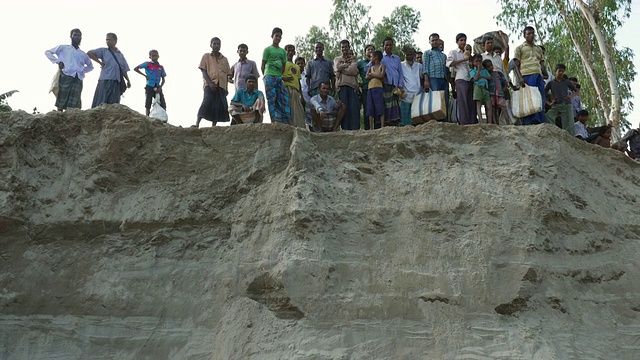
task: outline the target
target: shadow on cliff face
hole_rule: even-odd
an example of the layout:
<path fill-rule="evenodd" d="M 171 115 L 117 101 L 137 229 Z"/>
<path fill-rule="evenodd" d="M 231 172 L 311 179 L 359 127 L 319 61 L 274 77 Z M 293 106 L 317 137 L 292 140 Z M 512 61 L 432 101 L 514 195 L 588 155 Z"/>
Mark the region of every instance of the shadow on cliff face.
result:
<path fill-rule="evenodd" d="M 280 319 L 293 319 L 298 320 L 304 318 L 304 313 L 292 304 L 291 298 L 287 295 L 283 284 L 279 281 L 275 279 L 269 274 L 265 273 L 255 278 L 248 286 L 246 292 L 248 297 L 264 305 Z"/>

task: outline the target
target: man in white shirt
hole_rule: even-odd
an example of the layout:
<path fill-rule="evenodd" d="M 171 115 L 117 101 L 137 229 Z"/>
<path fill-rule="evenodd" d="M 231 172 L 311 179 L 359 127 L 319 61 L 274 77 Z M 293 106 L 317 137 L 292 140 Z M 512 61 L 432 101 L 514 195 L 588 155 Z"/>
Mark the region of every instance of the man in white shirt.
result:
<path fill-rule="evenodd" d="M 470 80 L 469 71 L 470 49 L 466 52 L 466 42 L 467 38 L 464 33 L 458 33 L 456 37 L 457 48 L 450 51 L 445 64 L 455 70 L 455 87 L 457 95 L 458 121 L 460 125 L 477 124 L 477 120 L 473 98 L 473 87 Z"/>
<path fill-rule="evenodd" d="M 401 115 L 401 126 L 412 125 L 411 112 L 411 105 L 414 97 L 421 89 L 420 74 L 422 69 L 422 65 L 414 60 L 416 55 L 414 48 L 407 47 L 403 50 L 405 54 L 405 60 L 401 63 L 404 85 L 404 89 L 406 97 L 400 99 Z"/>
<path fill-rule="evenodd" d="M 78 29 L 74 29 L 70 31 L 71 45 L 61 45 L 45 51 L 45 55 L 52 63 L 57 64 L 60 70 L 60 75 L 58 79 L 58 89 L 55 106 L 60 111 L 69 108 L 81 108 L 81 94 L 83 86 L 83 80 L 86 73 L 94 69 L 91 61 L 87 54 L 79 48 L 82 38 L 82 32 Z"/>

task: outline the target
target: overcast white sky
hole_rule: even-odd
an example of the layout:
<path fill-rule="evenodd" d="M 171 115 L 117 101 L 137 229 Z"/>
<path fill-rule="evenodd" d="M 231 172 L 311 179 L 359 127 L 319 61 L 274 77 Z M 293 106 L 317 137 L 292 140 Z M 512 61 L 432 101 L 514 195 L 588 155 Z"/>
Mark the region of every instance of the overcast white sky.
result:
<path fill-rule="evenodd" d="M 170 124 L 185 126 L 193 125 L 202 97 L 201 74 L 197 67 L 203 53 L 210 51 L 209 40 L 216 35 L 223 42 L 221 51 L 232 64 L 237 60 L 236 48 L 240 42 L 249 45 L 249 58 L 260 63 L 262 50 L 271 43 L 270 34 L 273 27 L 278 26 L 284 30 L 282 44 L 293 43 L 295 35 L 304 35 L 312 24 L 328 27 L 331 0 L 299 1 L 281 0 L 209 1 L 183 0 L 179 1 L 67 0 L 47 1 L 21 0 L 2 3 L 3 19 L 0 24 L 5 50 L 0 58 L 0 93 L 15 89 L 21 91 L 8 100 L 13 109 L 23 109 L 30 112 L 35 106 L 43 113 L 54 109 L 55 98 L 47 92 L 56 68 L 44 55 L 44 51 L 60 44 L 70 44 L 69 31 L 73 28 L 80 28 L 83 33 L 81 48 L 86 51 L 105 46 L 105 34 L 112 31 L 118 35 L 118 46 L 125 56 L 131 68 L 147 60 L 149 49 L 157 49 L 168 74 L 165 89 Z M 417 44 L 424 50 L 428 47 L 428 34 L 438 32 L 445 41 L 446 50 L 452 49 L 456 33 L 465 32 L 471 40 L 487 31 L 498 29 L 494 17 L 500 10 L 494 1 L 482 2 L 482 9 L 478 0 L 453 0 L 437 2 L 418 0 L 393 1 L 381 0 L 360 0 L 363 4 L 372 6 L 370 13 L 374 22 L 378 22 L 395 7 L 405 4 L 423 13 L 420 30 L 415 36 Z M 640 31 L 640 4 L 634 1 L 632 15 L 619 33 L 620 45 L 631 47 L 637 56 L 640 46 L 637 36 Z M 144 114 L 144 77 L 130 71 L 131 86 L 121 103 Z M 83 109 L 90 107 L 100 69 L 96 64 L 96 69 L 84 78 Z M 635 110 L 630 119 L 636 127 L 640 120 L 640 111 Z M 635 80 L 632 89 L 634 93 L 640 90 L 640 80 Z M 519 43 L 523 40 L 517 35 L 515 41 Z M 449 15 L 428 16 L 432 13 Z M 458 9 L 454 16 L 451 9 Z"/>

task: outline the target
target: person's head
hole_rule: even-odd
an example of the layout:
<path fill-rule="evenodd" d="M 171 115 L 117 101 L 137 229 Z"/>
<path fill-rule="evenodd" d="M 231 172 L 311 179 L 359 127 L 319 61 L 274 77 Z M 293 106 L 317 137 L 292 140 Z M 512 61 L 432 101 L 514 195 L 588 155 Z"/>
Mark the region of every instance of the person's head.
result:
<path fill-rule="evenodd" d="M 523 32 L 525 40 L 528 43 L 533 43 L 535 39 L 535 30 L 533 27 L 529 26 L 525 27 Z"/>
<path fill-rule="evenodd" d="M 218 54 L 220 50 L 221 46 L 221 42 L 219 38 L 217 37 L 213 37 L 210 42 L 210 46 L 213 54 Z"/>
<path fill-rule="evenodd" d="M 576 83 L 575 84 L 576 89 L 575 92 L 579 94 L 580 93 L 581 85 Z"/>
<path fill-rule="evenodd" d="M 486 52 L 491 53 L 493 50 L 494 52 L 494 41 L 493 37 L 489 36 L 485 36 L 483 40 L 484 48 Z"/>
<path fill-rule="evenodd" d="M 330 86 L 328 82 L 322 81 L 319 87 L 319 93 L 322 98 L 326 98 L 328 96 L 330 88 Z"/>
<path fill-rule="evenodd" d="M 440 38 L 439 34 L 435 33 L 432 33 L 429 37 L 429 42 L 430 44 L 432 49 L 437 49 L 437 43 Z"/>
<path fill-rule="evenodd" d="M 581 123 L 586 124 L 588 120 L 589 114 L 587 110 L 580 110 L 577 115 L 577 118 Z"/>
<path fill-rule="evenodd" d="M 246 44 L 242 43 L 243 44 L 238 45 L 237 52 L 241 60 L 245 60 L 248 53 L 248 47 Z"/>
<path fill-rule="evenodd" d="M 157 63 L 159 58 L 159 54 L 157 50 L 150 50 L 149 53 L 149 58 L 152 62 Z"/>
<path fill-rule="evenodd" d="M 340 47 L 343 57 L 348 57 L 349 55 L 350 48 L 350 44 L 348 40 L 343 40 L 341 41 L 340 42 Z"/>
<path fill-rule="evenodd" d="M 383 55 L 381 51 L 380 51 L 377 50 L 372 53 L 371 60 L 373 64 L 379 64 L 381 61 L 383 57 Z"/>
<path fill-rule="evenodd" d="M 444 51 L 444 41 L 443 39 L 439 39 L 438 44 L 438 48 L 440 51 Z"/>
<path fill-rule="evenodd" d="M 370 60 L 371 58 L 372 53 L 376 50 L 375 49 L 374 45 L 370 44 L 369 44 L 365 46 L 365 58 Z"/>
<path fill-rule="evenodd" d="M 296 52 L 295 50 L 295 46 L 291 44 L 287 44 L 284 48 L 286 52 L 287 58 L 290 61 L 292 61 L 294 56 Z"/>
<path fill-rule="evenodd" d="M 394 42 L 392 38 L 388 37 L 383 40 L 383 49 L 386 54 L 389 55 L 392 53 L 394 46 Z"/>
<path fill-rule="evenodd" d="M 483 60 L 482 55 L 478 54 L 477 54 L 473 56 L 473 63 L 476 68 L 478 71 L 482 68 L 482 64 Z"/>
<path fill-rule="evenodd" d="M 315 50 L 316 57 L 321 58 L 323 57 L 324 49 L 324 44 L 320 42 L 317 42 L 314 47 L 314 52 Z"/>
<path fill-rule="evenodd" d="M 501 47 L 499 46 L 494 46 L 493 48 L 494 54 L 498 56 L 502 56 L 503 51 Z"/>
<path fill-rule="evenodd" d="M 257 79 L 254 75 L 250 75 L 245 78 L 245 85 L 247 90 L 251 92 L 257 87 Z"/>
<path fill-rule="evenodd" d="M 306 60 L 302 57 L 299 57 L 295 59 L 295 64 L 298 65 L 301 70 L 304 70 L 306 64 Z"/>
<path fill-rule="evenodd" d="M 611 131 L 611 126 L 607 126 L 605 129 L 605 131 L 600 135 L 606 139 L 610 139 L 611 137 L 612 129 Z"/>
<path fill-rule="evenodd" d="M 466 41 L 467 37 L 464 33 L 460 33 L 456 35 L 456 42 L 458 46 L 459 49 L 465 49 L 466 45 Z"/>
<path fill-rule="evenodd" d="M 117 35 L 114 33 L 107 33 L 106 36 L 106 44 L 108 48 L 115 48 L 117 43 Z"/>
<path fill-rule="evenodd" d="M 419 51 L 415 53 L 416 59 L 417 62 L 421 64 L 422 64 L 423 51 Z"/>
<path fill-rule="evenodd" d="M 579 84 L 578 83 L 578 81 L 577 77 L 569 77 L 569 80 L 575 85 Z"/>
<path fill-rule="evenodd" d="M 415 49 L 409 46 L 405 46 L 404 48 L 403 46 L 403 51 L 405 58 L 406 61 L 410 63 L 413 63 L 415 60 L 416 52 L 415 54 Z"/>
<path fill-rule="evenodd" d="M 278 46 L 282 38 L 282 29 L 278 27 L 275 27 L 272 31 L 272 32 L 271 36 L 273 41 L 272 42 L 274 46 Z"/>
<path fill-rule="evenodd" d="M 70 31 L 70 36 L 72 45 L 76 47 L 77 47 L 80 45 L 82 38 L 82 33 L 79 29 L 75 28 Z"/>
<path fill-rule="evenodd" d="M 566 66 L 563 64 L 557 64 L 555 68 L 556 74 L 556 79 L 563 79 L 565 76 Z"/>
<path fill-rule="evenodd" d="M 487 59 L 482 61 L 482 66 L 490 72 L 491 72 L 494 70 L 493 63 L 490 59 Z"/>

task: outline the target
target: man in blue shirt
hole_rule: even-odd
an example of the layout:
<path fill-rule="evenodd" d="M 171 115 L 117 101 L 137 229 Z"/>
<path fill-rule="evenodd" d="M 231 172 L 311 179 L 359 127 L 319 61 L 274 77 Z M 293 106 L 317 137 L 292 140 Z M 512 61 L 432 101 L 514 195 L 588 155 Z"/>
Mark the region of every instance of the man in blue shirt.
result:
<path fill-rule="evenodd" d="M 331 93 L 335 93 L 335 75 L 333 66 L 333 62 L 325 59 L 323 54 L 324 52 L 324 44 L 317 42 L 314 47 L 316 58 L 308 62 L 305 69 L 307 88 L 308 86 L 308 96 L 312 96 L 318 94 L 320 84 L 323 82 L 330 84 Z"/>
<path fill-rule="evenodd" d="M 404 88 L 403 76 L 403 72 L 400 59 L 397 55 L 393 54 L 394 41 L 390 38 L 384 38 L 383 45 L 384 52 L 381 64 L 385 66 L 386 76 L 385 80 L 383 83 L 383 88 L 385 103 L 385 124 L 393 125 L 397 125 L 401 117 L 400 104 L 398 93 Z M 393 91 L 397 88 L 400 90 Z"/>
<path fill-rule="evenodd" d="M 262 123 L 265 110 L 265 104 L 264 95 L 261 91 L 257 90 L 257 77 L 250 75 L 245 78 L 245 87 L 237 90 L 230 103 L 229 112 L 233 119 L 231 125 L 246 123 Z"/>
<path fill-rule="evenodd" d="M 104 103 L 109 104 L 120 103 L 120 98 L 125 89 L 132 87 L 127 73 L 130 69 L 124 56 L 116 46 L 117 42 L 117 35 L 109 32 L 106 36 L 106 41 L 107 47 L 91 50 L 86 54 L 101 66 L 101 71 L 92 104 L 92 109 Z M 126 79 L 126 87 L 122 85 Z"/>
<path fill-rule="evenodd" d="M 346 113 L 346 105 L 339 100 L 337 102 L 333 97 L 329 95 L 330 87 L 328 82 L 322 82 L 319 88 L 318 95 L 313 96 L 310 101 L 310 105 L 312 109 L 312 113 L 313 125 L 311 130 L 315 132 L 328 132 L 337 131 Z"/>

